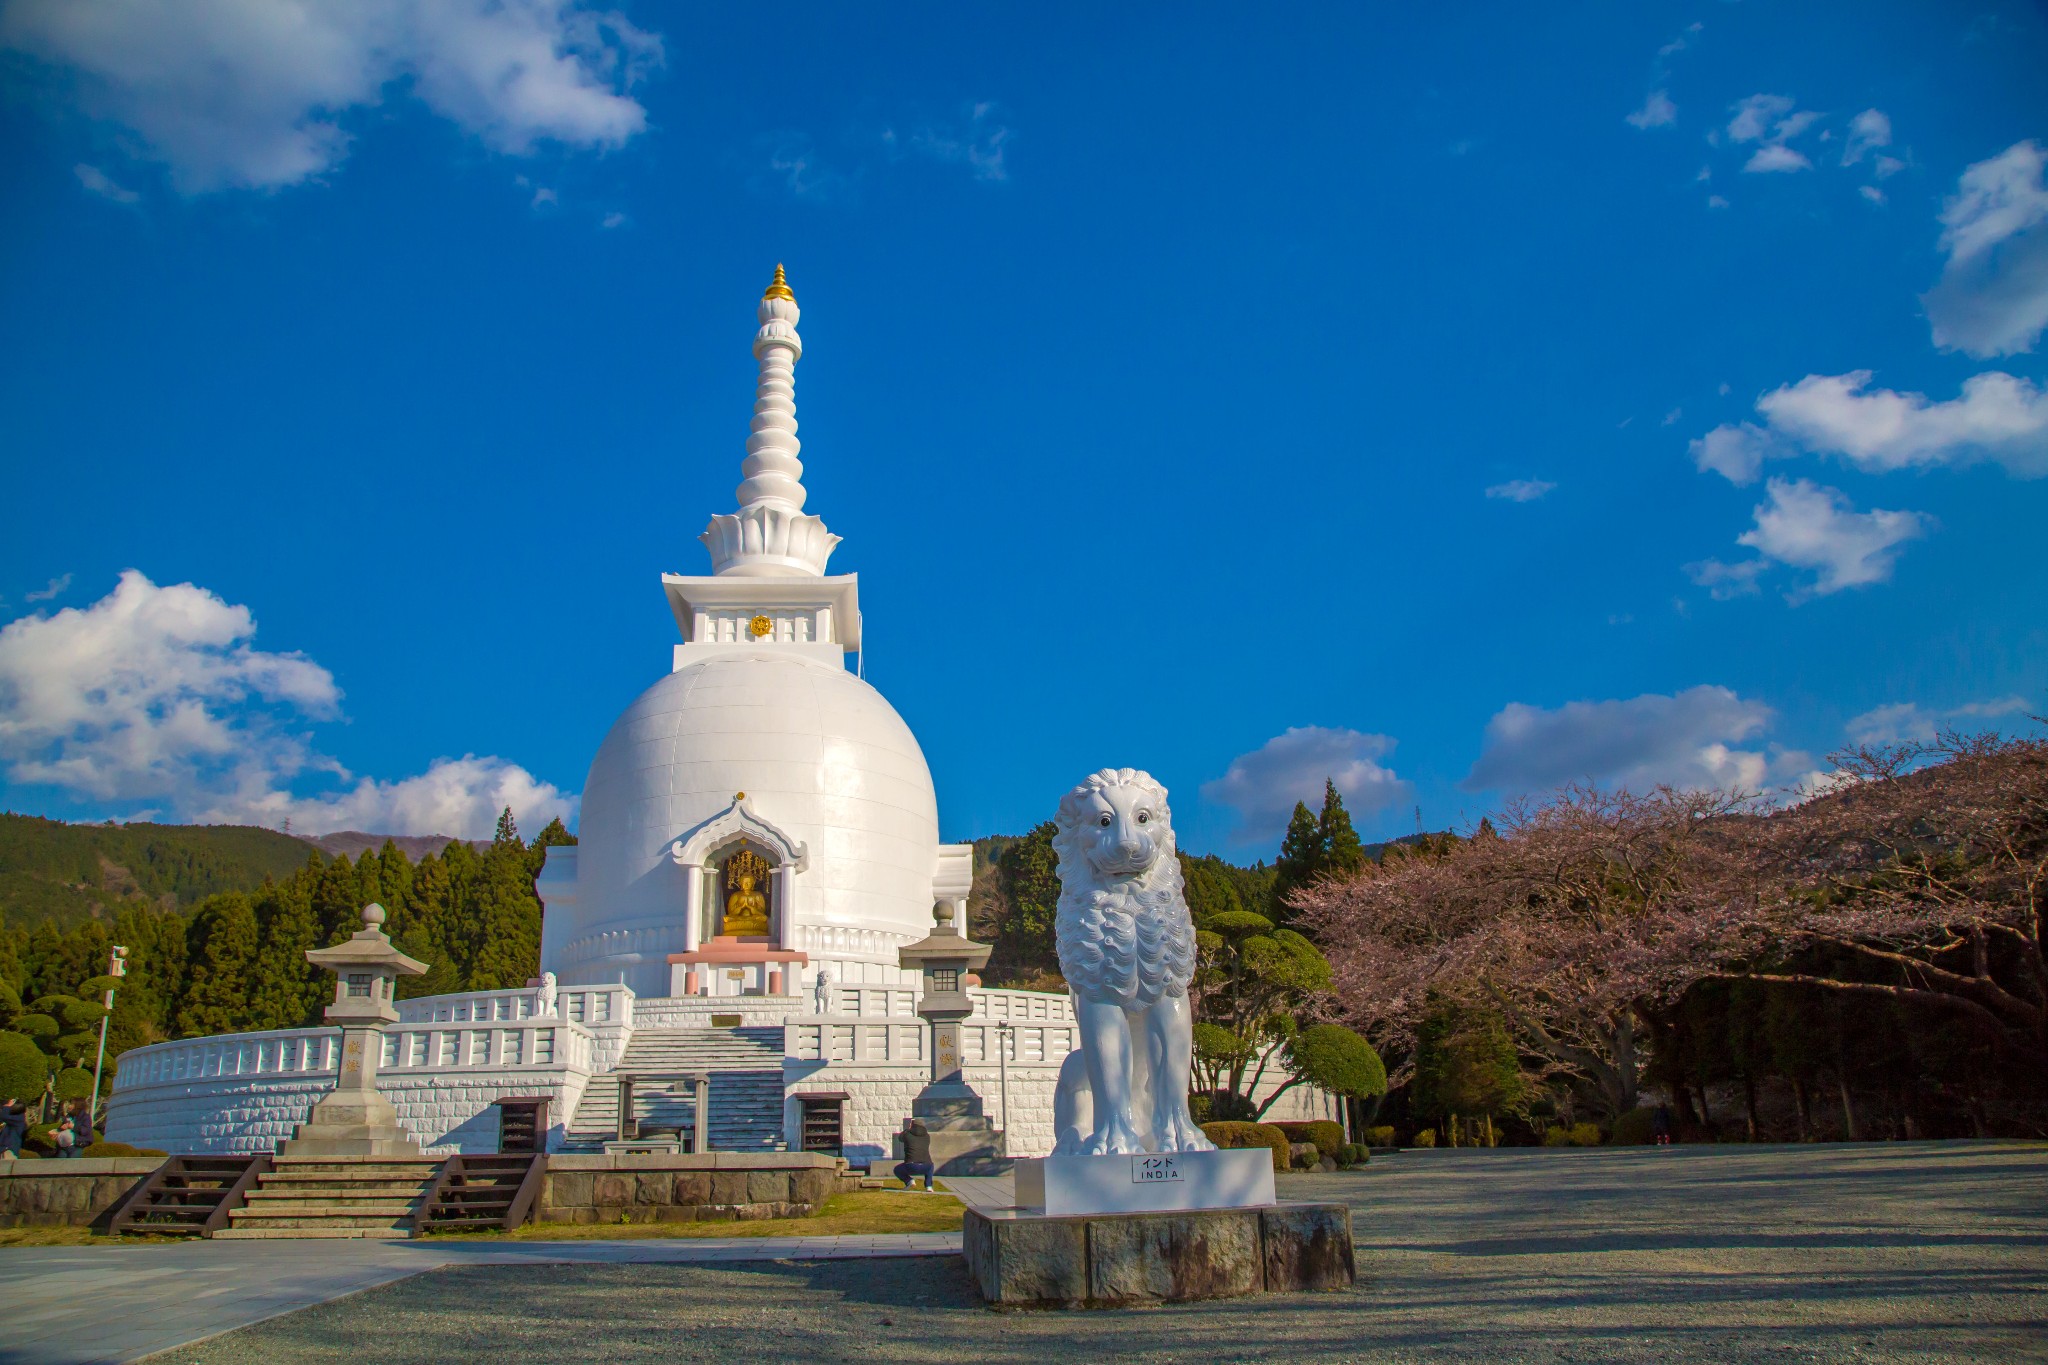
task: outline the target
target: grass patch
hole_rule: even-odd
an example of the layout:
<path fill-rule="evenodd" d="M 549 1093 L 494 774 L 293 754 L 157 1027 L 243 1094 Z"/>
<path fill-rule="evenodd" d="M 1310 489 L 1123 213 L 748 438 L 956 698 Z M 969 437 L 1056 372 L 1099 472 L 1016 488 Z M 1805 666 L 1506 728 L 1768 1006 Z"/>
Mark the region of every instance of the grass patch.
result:
<path fill-rule="evenodd" d="M 959 1231 L 962 1224 L 963 1203 L 950 1194 L 861 1189 L 829 1197 L 821 1214 L 808 1217 L 740 1221 L 728 1220 L 692 1222 L 567 1224 L 530 1222 L 513 1231 L 435 1234 L 435 1238 L 545 1241 L 656 1238 L 751 1238 L 793 1236 L 822 1236 Z"/>
<path fill-rule="evenodd" d="M 104 1245 L 171 1245 L 192 1239 L 181 1237 L 130 1236 L 108 1236 L 80 1226 L 19 1226 L 0 1228 L 0 1247 L 58 1247 Z"/>

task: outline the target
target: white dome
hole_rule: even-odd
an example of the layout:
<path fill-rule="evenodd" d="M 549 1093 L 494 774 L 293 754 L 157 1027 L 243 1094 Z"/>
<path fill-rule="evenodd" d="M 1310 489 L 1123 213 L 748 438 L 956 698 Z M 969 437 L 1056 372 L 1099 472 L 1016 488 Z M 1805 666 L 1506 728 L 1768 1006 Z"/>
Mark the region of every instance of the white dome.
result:
<path fill-rule="evenodd" d="M 642 996 L 668 994 L 667 954 L 685 951 L 684 873 L 668 852 L 675 841 L 728 808 L 742 791 L 749 811 L 807 849 L 796 897 L 795 948 L 817 957 L 889 964 L 885 979 L 895 980 L 896 947 L 930 932 L 938 839 L 936 801 L 930 771 L 913 733 L 879 692 L 841 666 L 789 650 L 741 648 L 688 663 L 643 692 L 614 724 L 593 761 L 583 793 L 571 924 L 548 926 L 549 964 L 568 985 L 624 981 Z"/>

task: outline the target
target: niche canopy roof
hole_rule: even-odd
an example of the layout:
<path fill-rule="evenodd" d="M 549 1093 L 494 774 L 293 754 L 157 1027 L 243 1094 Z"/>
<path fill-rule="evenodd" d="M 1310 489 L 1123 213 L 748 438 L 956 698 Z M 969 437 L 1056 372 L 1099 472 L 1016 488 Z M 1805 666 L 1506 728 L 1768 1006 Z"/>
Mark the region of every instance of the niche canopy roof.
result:
<path fill-rule="evenodd" d="M 712 555 L 712 578 L 663 575 L 664 588 L 686 644 L 677 650 L 677 668 L 699 647 L 723 649 L 796 646 L 838 658 L 860 647 L 856 575 L 825 577 L 825 564 L 840 541 L 817 515 L 806 513 L 794 395 L 794 367 L 802 355 L 802 340 L 795 327 L 802 315 L 780 264 L 756 311 L 759 324 L 752 347 L 759 367 L 755 403 L 735 512 L 714 515 L 700 538 Z"/>

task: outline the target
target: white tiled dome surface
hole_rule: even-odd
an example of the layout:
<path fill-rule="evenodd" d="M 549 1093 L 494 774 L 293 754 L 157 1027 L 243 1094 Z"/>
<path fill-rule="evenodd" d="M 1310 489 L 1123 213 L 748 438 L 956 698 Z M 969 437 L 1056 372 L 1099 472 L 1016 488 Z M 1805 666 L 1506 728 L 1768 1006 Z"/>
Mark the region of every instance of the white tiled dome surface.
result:
<path fill-rule="evenodd" d="M 938 832 L 935 794 L 928 766 L 912 732 L 878 691 L 843 668 L 794 654 L 767 649 L 719 655 L 672 672 L 641 694 L 614 724 L 593 761 L 583 793 L 579 832 L 577 904 L 560 972 L 565 985 L 625 981 L 641 995 L 667 994 L 666 954 L 683 948 L 683 874 L 667 853 L 674 840 L 720 811 L 744 790 L 750 810 L 809 847 L 808 867 L 799 876 L 797 948 L 865 942 L 878 961 L 895 962 L 894 944 L 929 933 Z M 595 959 L 573 949 L 602 933 L 621 951 Z"/>

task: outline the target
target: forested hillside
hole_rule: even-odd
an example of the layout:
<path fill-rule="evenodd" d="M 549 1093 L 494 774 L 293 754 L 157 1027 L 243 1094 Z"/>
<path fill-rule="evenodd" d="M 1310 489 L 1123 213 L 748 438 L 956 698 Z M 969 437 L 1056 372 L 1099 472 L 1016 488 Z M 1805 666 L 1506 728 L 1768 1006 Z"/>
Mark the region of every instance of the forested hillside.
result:
<path fill-rule="evenodd" d="M 185 1036 L 315 1024 L 328 993 L 327 977 L 307 964 L 303 953 L 357 930 L 361 906 L 375 900 L 388 910 L 387 931 L 404 951 L 432 965 L 428 975 L 400 982 L 401 996 L 521 985 L 537 971 L 541 909 L 533 884 L 548 845 L 575 841 L 557 820 L 529 844 L 520 839 L 508 811 L 493 842 L 480 850 L 460 841 L 415 862 L 393 843 L 354 859 L 330 857 L 289 836 L 273 835 L 293 856 L 274 873 L 248 880 L 254 856 L 276 858 L 279 849 L 259 839 L 230 845 L 252 850 L 250 863 L 194 856 L 180 863 L 175 827 L 93 827 L 17 821 L 10 828 L 37 851 L 24 856 L 24 876 L 60 877 L 115 848 L 149 869 L 156 898 L 110 896 L 63 925 L 47 914 L 27 923 L 0 912 L 0 1042 L 19 1048 L 7 1035 L 30 1038 L 52 1066 L 90 1065 L 109 950 L 117 942 L 130 948 L 130 972 L 120 987 L 109 1029 L 108 1056 L 144 1043 Z M 133 848 L 101 838 L 136 831 Z M 264 836 L 262 829 L 193 832 Z M 205 892 L 237 878 L 245 889 Z"/>
<path fill-rule="evenodd" d="M 227 891 L 255 889 L 266 880 L 287 877 L 305 862 L 310 848 L 303 839 L 258 827 L 134 824 L 71 824 L 34 816 L 0 813 L 0 914 L 8 924 L 25 927 L 50 919 L 61 929 L 90 918 L 110 919 L 120 908 L 144 901 L 169 910 L 185 909 L 210 896 Z"/>

